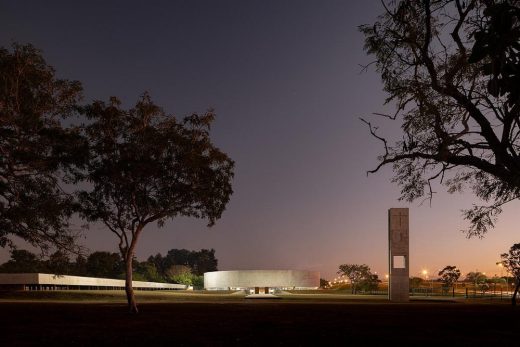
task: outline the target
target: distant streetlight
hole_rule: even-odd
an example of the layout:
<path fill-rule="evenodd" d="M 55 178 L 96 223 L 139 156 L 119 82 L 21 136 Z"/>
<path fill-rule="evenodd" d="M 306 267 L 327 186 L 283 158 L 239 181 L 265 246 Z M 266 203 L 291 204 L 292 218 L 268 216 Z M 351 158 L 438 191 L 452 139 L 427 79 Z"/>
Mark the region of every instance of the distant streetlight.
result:
<path fill-rule="evenodd" d="M 425 281 L 429 280 L 428 279 L 428 271 L 427 269 L 423 269 L 421 272 L 424 277 Z M 433 278 L 431 278 L 430 285 L 432 293 L 433 295 Z M 428 296 L 428 291 L 427 294 Z"/>
<path fill-rule="evenodd" d="M 500 278 L 502 281 L 503 277 L 503 263 L 501 262 L 497 262 L 496 264 L 500 269 Z M 502 284 L 500 284 L 501 292 L 501 297 L 502 295 Z"/>

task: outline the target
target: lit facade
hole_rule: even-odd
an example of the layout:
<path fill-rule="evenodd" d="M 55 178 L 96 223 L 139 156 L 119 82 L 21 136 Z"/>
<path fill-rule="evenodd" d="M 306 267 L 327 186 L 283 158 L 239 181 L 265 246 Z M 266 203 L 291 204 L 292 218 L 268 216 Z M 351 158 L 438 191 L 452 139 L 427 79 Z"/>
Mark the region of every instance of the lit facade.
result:
<path fill-rule="evenodd" d="M 4 273 L 0 275 L 0 287 L 18 290 L 41 290 L 86 289 L 124 289 L 125 285 L 125 280 L 100 278 L 77 276 L 60 275 L 37 273 Z M 180 290 L 188 288 L 184 285 L 152 282 L 136 281 L 132 281 L 133 288 L 139 290 Z"/>
<path fill-rule="evenodd" d="M 315 289 L 319 288 L 320 282 L 320 274 L 318 271 L 296 270 L 235 270 L 233 271 L 220 271 L 208 272 L 204 274 L 204 287 L 208 290 L 246 290 L 253 293 L 271 293 L 277 290 L 288 290 Z"/>

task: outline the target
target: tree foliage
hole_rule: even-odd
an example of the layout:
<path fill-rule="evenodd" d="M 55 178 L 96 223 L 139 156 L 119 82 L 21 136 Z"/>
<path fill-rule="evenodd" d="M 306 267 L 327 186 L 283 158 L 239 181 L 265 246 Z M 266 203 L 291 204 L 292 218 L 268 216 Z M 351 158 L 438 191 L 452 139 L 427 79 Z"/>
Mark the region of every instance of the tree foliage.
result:
<path fill-rule="evenodd" d="M 73 197 L 63 191 L 63 181 L 66 177 L 66 173 L 77 166 L 81 166 L 85 147 L 77 128 L 62 125 L 64 118 L 73 114 L 80 98 L 82 89 L 80 83 L 56 78 L 54 69 L 46 63 L 39 50 L 30 45 L 13 44 L 12 51 L 0 47 L 0 246 L 12 245 L 12 236 L 16 236 L 46 251 L 52 246 L 72 250 L 75 236 L 70 230 L 68 219 L 74 211 Z"/>
<path fill-rule="evenodd" d="M 193 274 L 192 274 L 189 272 L 183 272 L 171 276 L 170 279 L 172 283 L 185 284 L 183 285 L 191 286 L 193 283 Z"/>
<path fill-rule="evenodd" d="M 465 281 L 473 283 L 476 285 L 483 283 L 485 283 L 487 279 L 486 275 L 480 272 L 476 271 L 477 272 L 470 272 L 466 275 L 465 280 Z"/>
<path fill-rule="evenodd" d="M 30 273 L 39 272 L 43 270 L 43 265 L 38 256 L 26 250 L 20 249 L 12 249 L 10 259 L 6 262 L 0 265 L 0 272 L 5 273 Z"/>
<path fill-rule="evenodd" d="M 112 97 L 108 103 L 97 101 L 82 110 L 89 121 L 83 131 L 89 143 L 89 158 L 85 172 L 77 176 L 76 180 L 90 183 L 90 188 L 80 192 L 78 196 L 82 209 L 82 214 L 89 222 L 100 221 L 118 238 L 119 250 L 125 263 L 127 298 L 132 312 L 138 312 L 131 286 L 132 280 L 132 261 L 137 243 L 145 227 L 152 222 L 162 227 L 167 219 L 183 216 L 208 219 L 210 227 L 221 216 L 232 193 L 231 183 L 234 162 L 210 142 L 209 131 L 215 115 L 211 112 L 201 115 L 194 114 L 179 121 L 175 117 L 166 115 L 146 94 L 129 110 L 123 109 L 118 99 Z"/>
<path fill-rule="evenodd" d="M 351 289 L 353 294 L 355 294 L 358 288 L 363 281 L 371 281 L 372 274 L 370 270 L 369 266 L 365 265 L 366 264 L 361 265 L 357 264 L 343 264 L 339 266 L 339 271 L 336 273 L 347 277 L 351 283 Z"/>
<path fill-rule="evenodd" d="M 520 10 L 518 1 L 488 1 L 484 9 L 483 14 L 484 23 L 476 30 L 473 33 L 475 41 L 468 62 L 473 63 L 482 62 L 481 72 L 485 75 L 490 77 L 487 86 L 487 91 L 493 96 L 498 98 L 503 96 L 507 97 L 507 106 L 519 108 L 520 96 L 520 28 L 519 22 L 520 18 Z"/>
<path fill-rule="evenodd" d="M 372 274 L 371 272 L 371 274 L 367 276 L 360 281 L 357 287 L 363 291 L 368 292 L 377 290 L 381 281 L 378 276 L 377 274 Z"/>
<path fill-rule="evenodd" d="M 395 141 L 386 139 L 371 122 L 365 120 L 372 135 L 381 141 L 385 150 L 376 169 L 368 172 L 375 172 L 385 165 L 391 165 L 395 173 L 393 180 L 401 186 L 401 199 L 412 201 L 423 196 L 432 197 L 435 182 L 445 184 L 450 192 L 457 192 L 469 187 L 485 204 L 464 211 L 464 216 L 470 223 L 467 235 L 481 237 L 488 229 L 493 227 L 502 206 L 520 196 L 520 116 L 519 49 L 520 25 L 518 0 L 434 0 L 402 0 L 383 2 L 384 12 L 373 25 L 362 25 L 359 30 L 365 35 L 365 48 L 368 54 L 375 57 L 375 66 L 382 79 L 388 97 L 386 102 L 396 106 L 396 114 L 382 115 L 401 123 L 402 138 Z"/>
<path fill-rule="evenodd" d="M 170 249 L 165 256 L 158 254 L 154 256 L 150 256 L 148 259 L 149 262 L 153 262 L 163 276 L 167 277 L 170 272 L 175 272 L 179 266 L 185 266 L 190 269 L 188 271 L 200 276 L 206 272 L 217 271 L 218 261 L 215 255 L 215 249 L 201 249 L 200 251 L 181 249 Z"/>
<path fill-rule="evenodd" d="M 460 278 L 461 274 L 460 270 L 455 266 L 453 266 L 447 265 L 449 266 L 445 266 L 442 270 L 440 270 L 438 274 L 444 286 L 449 287 L 453 287 L 458 280 Z"/>
<path fill-rule="evenodd" d="M 61 250 L 58 250 L 51 254 L 50 253 L 48 260 L 44 263 L 46 264 L 45 268 L 46 272 L 48 272 L 61 275 L 66 274 L 73 273 L 73 267 L 68 253 Z"/>
<path fill-rule="evenodd" d="M 195 289 L 200 289 L 204 287 L 204 281 L 203 276 L 201 276 L 188 272 L 184 272 L 172 276 L 169 278 L 169 282 L 187 285 L 187 286 L 191 286 Z"/>
<path fill-rule="evenodd" d="M 118 253 L 114 253 L 102 251 L 96 251 L 89 255 L 86 261 L 85 267 L 86 271 L 85 275 L 93 277 L 110 278 L 119 278 L 124 271 L 124 266 L 121 257 Z"/>
<path fill-rule="evenodd" d="M 215 249 L 202 249 L 198 251 L 182 249 L 170 249 L 164 257 L 159 253 L 154 256 L 150 256 L 147 261 L 155 266 L 159 274 L 166 282 L 183 284 L 191 286 L 195 288 L 203 288 L 204 284 L 203 277 L 204 272 L 217 271 L 217 267 L 218 261 L 215 256 Z"/>
<path fill-rule="evenodd" d="M 68 253 L 59 250 L 46 257 L 39 256 L 26 250 L 20 249 L 13 249 L 11 252 L 11 258 L 6 262 L 0 265 L 0 273 L 51 273 L 61 275 L 69 275 L 116 279 L 125 278 L 125 266 L 120 254 L 103 251 L 96 251 L 90 254 L 85 258 L 82 254 L 78 255 L 74 261 L 71 260 Z M 147 261 L 140 262 L 134 258 L 132 262 L 133 274 L 133 279 L 137 280 L 164 283 L 177 283 L 189 285 L 199 289 L 204 287 L 203 276 L 192 272 L 192 267 L 185 265 L 172 265 L 164 274 L 161 270 L 151 258 L 155 260 L 162 255 L 158 254 L 155 256 L 150 256 Z M 207 254 L 206 250 L 199 251 L 186 251 L 192 254 Z"/>
<path fill-rule="evenodd" d="M 516 284 L 513 296 L 512 297 L 512 305 L 516 306 L 516 297 L 519 291 L 520 285 L 520 243 L 515 243 L 510 249 L 508 253 L 501 254 L 502 263 L 509 273 L 514 276 Z"/>
<path fill-rule="evenodd" d="M 134 277 L 137 273 L 141 276 L 140 280 L 144 281 L 157 282 L 165 282 L 165 278 L 161 275 L 155 265 L 155 264 L 148 262 L 134 262 L 135 265 L 133 266 L 134 270 Z"/>
<path fill-rule="evenodd" d="M 146 224 L 157 223 L 161 228 L 166 220 L 180 216 L 207 219 L 210 227 L 221 216 L 232 193 L 233 161 L 210 142 L 209 129 L 215 117 L 211 110 L 202 115 L 193 114 L 180 120 L 163 112 L 146 94 L 129 110 L 122 109 L 119 99 L 112 97 L 108 103 L 97 101 L 85 106 L 78 106 L 82 88 L 79 82 L 57 79 L 53 70 L 34 47 L 14 44 L 12 52 L 0 48 L 0 248 L 12 244 L 11 236 L 17 236 L 45 251 L 51 246 L 57 246 L 59 250 L 46 261 L 48 271 L 73 272 L 83 271 L 93 264 L 81 258 L 77 269 L 64 268 L 72 263 L 63 251 L 73 249 L 75 236 L 71 230 L 68 219 L 77 211 L 89 222 L 101 222 L 118 237 L 120 253 L 125 266 L 127 294 L 131 310 L 137 312 L 131 285 L 132 281 L 135 247 Z M 214 251 L 203 250 L 197 261 L 190 265 L 197 275 L 217 267 Z M 145 278 L 161 279 L 161 274 L 154 263 L 136 263 Z M 63 124 L 73 124 L 63 119 L 72 115 L 83 116 L 86 120 L 82 127 Z M 72 183 L 78 191 L 69 195 L 63 187 Z"/>

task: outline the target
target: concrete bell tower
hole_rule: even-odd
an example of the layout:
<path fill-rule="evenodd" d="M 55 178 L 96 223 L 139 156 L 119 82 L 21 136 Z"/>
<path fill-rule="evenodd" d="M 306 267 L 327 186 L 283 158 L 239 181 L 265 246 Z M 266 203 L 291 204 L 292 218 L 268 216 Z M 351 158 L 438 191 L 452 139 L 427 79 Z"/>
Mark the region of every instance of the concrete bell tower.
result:
<path fill-rule="evenodd" d="M 409 301 L 409 208 L 391 208 L 388 212 L 389 222 L 388 226 L 389 248 L 389 280 L 388 295 L 390 301 L 402 302 Z"/>

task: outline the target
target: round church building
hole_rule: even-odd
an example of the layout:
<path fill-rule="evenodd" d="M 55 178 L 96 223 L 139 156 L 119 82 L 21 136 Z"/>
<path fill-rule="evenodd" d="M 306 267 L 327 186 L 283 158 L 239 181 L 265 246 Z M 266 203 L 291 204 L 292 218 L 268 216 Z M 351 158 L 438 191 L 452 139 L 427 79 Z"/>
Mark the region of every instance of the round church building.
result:
<path fill-rule="evenodd" d="M 319 288 L 320 282 L 320 274 L 318 271 L 296 270 L 235 270 L 233 271 L 217 271 L 204 273 L 204 286 L 206 290 L 244 290 L 256 294 L 264 294 L 273 293 L 278 290 L 298 290 L 315 289 Z"/>

